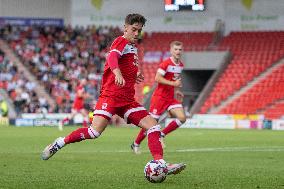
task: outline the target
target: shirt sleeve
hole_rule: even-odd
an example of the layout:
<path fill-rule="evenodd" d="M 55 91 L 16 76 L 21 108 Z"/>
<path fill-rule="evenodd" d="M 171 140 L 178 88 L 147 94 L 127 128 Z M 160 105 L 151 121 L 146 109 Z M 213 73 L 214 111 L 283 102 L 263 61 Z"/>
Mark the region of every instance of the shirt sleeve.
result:
<path fill-rule="evenodd" d="M 123 51 L 128 42 L 123 37 L 119 37 L 115 39 L 110 48 L 110 52 L 114 52 L 112 51 L 117 52 L 121 57 L 123 53 Z"/>
<path fill-rule="evenodd" d="M 157 72 L 164 76 L 166 74 L 168 65 L 166 61 L 165 61 L 160 64 L 158 69 Z"/>
<path fill-rule="evenodd" d="M 118 52 L 114 51 L 111 51 L 108 56 L 107 59 L 108 64 L 112 71 L 113 70 L 115 69 L 118 68 L 118 60 L 120 56 Z"/>

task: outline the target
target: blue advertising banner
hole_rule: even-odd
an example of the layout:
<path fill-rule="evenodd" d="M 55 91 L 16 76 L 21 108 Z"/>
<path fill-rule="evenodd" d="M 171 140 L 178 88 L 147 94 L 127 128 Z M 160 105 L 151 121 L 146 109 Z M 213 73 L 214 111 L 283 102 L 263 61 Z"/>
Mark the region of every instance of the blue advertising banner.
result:
<path fill-rule="evenodd" d="M 20 119 L 16 119 L 15 122 L 15 126 L 33 126 L 33 122 L 35 122 L 31 119 L 26 119 L 18 118 Z"/>
<path fill-rule="evenodd" d="M 50 26 L 54 26 L 63 27 L 64 25 L 64 20 L 60 18 L 33 18 L 15 17 L 0 17 L 0 25 L 10 25 L 27 26 L 35 25 Z"/>

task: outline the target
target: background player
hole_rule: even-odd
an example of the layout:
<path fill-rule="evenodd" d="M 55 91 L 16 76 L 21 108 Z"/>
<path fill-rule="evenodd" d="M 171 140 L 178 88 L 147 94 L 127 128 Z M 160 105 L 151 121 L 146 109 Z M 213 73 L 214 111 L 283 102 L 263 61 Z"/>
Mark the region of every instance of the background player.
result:
<path fill-rule="evenodd" d="M 63 130 L 63 126 L 68 123 L 69 123 L 70 120 L 73 119 L 76 114 L 80 113 L 83 117 L 83 121 L 82 126 L 87 128 L 89 119 L 88 116 L 88 111 L 84 108 L 85 99 L 88 96 L 84 88 L 87 83 L 87 81 L 86 79 L 82 79 L 79 81 L 79 85 L 76 88 L 76 95 L 72 106 L 71 113 L 68 117 L 64 118 L 63 120 L 59 122 L 59 130 Z"/>
<path fill-rule="evenodd" d="M 160 136 L 160 125 L 157 124 L 156 120 L 151 117 L 146 110 L 146 109 L 134 100 L 135 91 L 134 86 L 136 82 L 141 82 L 144 78 L 140 72 L 138 72 L 138 57 L 137 49 L 135 44 L 138 39 L 146 20 L 142 15 L 136 14 L 129 14 L 125 20 L 124 35 L 115 39 L 110 48 L 110 51 L 106 62 L 102 80 L 102 87 L 100 96 L 96 105 L 92 125 L 88 128 L 80 128 L 74 131 L 65 137 L 60 137 L 51 144 L 46 147 L 42 153 L 42 159 L 47 160 L 55 154 L 58 150 L 71 143 L 78 142 L 87 139 L 95 139 L 99 137 L 105 129 L 113 114 L 116 114 L 125 119 L 127 123 L 132 123 L 147 130 L 148 142 L 148 146 L 154 159 L 166 163 L 163 159 L 163 150 L 159 140 Z M 185 164 L 179 163 L 181 164 L 168 164 L 168 174 L 176 174 L 185 168 Z"/>
<path fill-rule="evenodd" d="M 171 57 L 162 62 L 159 67 L 156 74 L 155 79 L 158 83 L 158 85 L 153 94 L 150 104 L 150 115 L 158 121 L 161 115 L 167 110 L 170 115 L 170 117 L 177 118 L 169 123 L 161 132 L 161 141 L 163 148 L 165 145 L 163 139 L 165 136 L 176 129 L 186 121 L 186 116 L 181 102 L 184 96 L 180 89 L 182 87 L 181 76 L 180 76 L 184 66 L 181 61 L 181 57 L 183 49 L 183 43 L 178 41 L 173 41 L 170 45 L 170 49 Z M 145 130 L 141 129 L 132 145 L 131 144 L 131 149 L 137 154 L 141 153 L 140 150 L 140 143 L 145 139 L 146 135 Z M 176 98 L 174 97 L 176 92 Z"/>

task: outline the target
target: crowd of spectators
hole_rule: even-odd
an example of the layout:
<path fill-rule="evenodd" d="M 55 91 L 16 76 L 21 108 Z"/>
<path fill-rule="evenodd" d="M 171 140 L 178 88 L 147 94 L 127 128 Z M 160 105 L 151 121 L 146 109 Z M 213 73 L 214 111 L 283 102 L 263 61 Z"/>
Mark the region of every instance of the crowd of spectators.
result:
<path fill-rule="evenodd" d="M 121 34 L 120 28 L 111 27 L 97 27 L 93 26 L 85 28 L 83 27 L 77 27 L 73 28 L 69 26 L 64 27 L 44 26 L 46 27 L 38 26 L 25 27 L 21 26 L 6 26 L 1 28 L 0 35 L 9 45 L 24 64 L 56 102 L 56 107 L 47 107 L 48 112 L 52 112 L 67 113 L 71 111 L 72 104 L 76 93 L 75 89 L 80 79 L 84 78 L 88 79 L 88 83 L 85 87 L 86 91 L 89 95 L 86 104 L 89 104 L 98 98 L 99 87 L 103 65 L 108 48 L 113 39 Z M 28 105 L 34 107 L 31 112 L 36 112 L 36 109 L 43 100 L 38 98 L 33 100 L 36 96 L 32 89 L 36 86 L 22 78 L 22 74 L 18 73 L 16 67 L 8 61 L 6 70 L 14 76 L 9 80 L 8 85 L 15 85 L 12 78 L 16 78 L 19 82 L 21 86 L 15 88 L 26 88 L 30 98 Z M 20 107 L 20 111 L 27 112 L 26 107 Z M 26 96 L 22 91 L 18 91 L 22 96 Z"/>
<path fill-rule="evenodd" d="M 23 113 L 34 113 L 41 112 L 43 108 L 47 109 L 48 107 L 46 100 L 46 99 L 37 96 L 34 90 L 35 86 L 35 83 L 27 80 L 22 73 L 19 72 L 17 68 L 12 61 L 11 61 L 5 56 L 4 52 L 0 51 L 0 88 L 6 90 L 11 99 L 14 104 L 15 109 L 18 114 Z"/>

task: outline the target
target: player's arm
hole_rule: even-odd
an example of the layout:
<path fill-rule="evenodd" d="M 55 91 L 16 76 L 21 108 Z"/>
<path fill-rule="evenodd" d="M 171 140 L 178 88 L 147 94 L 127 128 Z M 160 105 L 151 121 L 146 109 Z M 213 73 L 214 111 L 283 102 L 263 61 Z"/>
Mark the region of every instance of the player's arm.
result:
<path fill-rule="evenodd" d="M 176 87 L 182 87 L 181 79 L 178 79 L 174 81 L 167 80 L 164 76 L 163 74 L 158 71 L 157 72 L 155 77 L 155 81 L 161 84 L 168 85 Z"/>
<path fill-rule="evenodd" d="M 125 85 L 125 81 L 119 68 L 118 63 L 118 59 L 120 58 L 120 54 L 119 53 L 115 51 L 111 51 L 108 56 L 107 59 L 108 65 L 109 63 L 110 69 L 111 69 L 115 76 L 115 84 L 122 87 L 123 86 Z"/>

